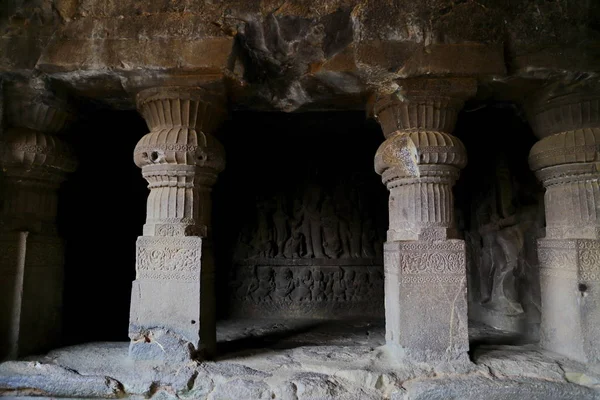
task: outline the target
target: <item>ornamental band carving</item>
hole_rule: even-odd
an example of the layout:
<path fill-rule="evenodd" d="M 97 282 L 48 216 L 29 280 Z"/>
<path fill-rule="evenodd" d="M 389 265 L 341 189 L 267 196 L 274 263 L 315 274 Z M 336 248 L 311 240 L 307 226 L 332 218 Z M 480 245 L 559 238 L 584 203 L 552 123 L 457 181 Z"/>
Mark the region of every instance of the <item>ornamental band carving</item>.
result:
<path fill-rule="evenodd" d="M 428 242 L 390 242 L 385 245 L 386 260 L 385 265 L 386 275 L 397 275 L 400 271 L 400 284 L 420 284 L 437 283 L 454 284 L 462 282 L 465 278 L 466 256 L 464 241 L 453 240 L 436 243 Z"/>
<path fill-rule="evenodd" d="M 241 266 L 236 270 L 236 274 L 230 285 L 233 296 L 233 312 L 248 314 L 279 314 L 288 316 L 292 313 L 300 315 L 316 315 L 331 316 L 331 310 L 335 310 L 336 316 L 349 315 L 375 315 L 383 305 L 383 274 L 380 266 L 269 266 Z"/>
<path fill-rule="evenodd" d="M 538 255 L 540 262 L 540 275 L 571 279 L 576 279 L 584 281 L 600 281 L 600 243 L 594 240 L 540 240 L 538 243 Z"/>
<path fill-rule="evenodd" d="M 202 239 L 197 237 L 181 238 L 159 237 L 140 237 L 137 242 L 136 251 L 136 265 L 137 279 L 157 279 L 191 281 L 199 281 L 201 268 L 201 253 Z"/>

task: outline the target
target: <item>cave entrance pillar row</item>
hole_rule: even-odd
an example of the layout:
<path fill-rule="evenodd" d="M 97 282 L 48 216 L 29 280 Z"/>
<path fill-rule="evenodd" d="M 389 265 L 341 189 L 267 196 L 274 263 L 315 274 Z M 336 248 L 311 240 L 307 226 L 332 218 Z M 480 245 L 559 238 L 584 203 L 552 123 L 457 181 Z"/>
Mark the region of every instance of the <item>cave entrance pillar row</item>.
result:
<path fill-rule="evenodd" d="M 542 316 L 540 328 L 540 343 L 542 347 L 586 363 L 600 365 L 600 144 L 600 85 L 589 81 L 553 83 L 539 91 L 528 105 L 528 111 L 534 132 L 541 140 L 532 147 L 529 158 L 530 166 L 545 187 L 546 236 L 538 241 L 538 250 L 542 304 Z"/>
<path fill-rule="evenodd" d="M 199 87 L 158 87 L 141 91 L 137 97 L 138 108 L 151 131 L 138 142 L 134 152 L 134 161 L 141 169 L 150 191 L 147 201 L 147 216 L 143 231 L 136 244 L 136 279 L 133 283 L 130 314 L 129 335 L 131 340 L 129 354 L 132 359 L 160 359 L 172 362 L 209 357 L 215 354 L 216 340 L 214 278 L 214 260 L 211 242 L 211 190 L 225 164 L 223 147 L 213 135 L 225 116 L 225 98 L 221 92 Z"/>
<path fill-rule="evenodd" d="M 76 162 L 67 144 L 60 136 L 71 117 L 66 104 L 49 92 L 31 88 L 27 85 L 16 84 L 4 90 L 4 131 L 0 133 L 0 169 L 1 173 L 0 190 L 0 360 L 13 359 L 48 350 L 58 344 L 61 336 L 62 316 L 62 299 L 64 268 L 64 253 L 63 242 L 58 234 L 56 223 L 59 186 L 76 167 Z"/>
<path fill-rule="evenodd" d="M 373 113 L 380 124 L 386 139 L 375 154 L 375 169 L 389 190 L 389 229 L 384 247 L 386 342 L 399 356 L 422 361 L 453 360 L 466 359 L 469 346 L 468 335 L 465 243 L 456 232 L 452 188 L 467 160 L 466 150 L 459 139 L 451 135 L 459 112 L 467 98 L 475 94 L 477 82 L 473 79 L 445 79 L 425 78 L 400 80 L 387 91 L 375 94 L 373 100 Z"/>

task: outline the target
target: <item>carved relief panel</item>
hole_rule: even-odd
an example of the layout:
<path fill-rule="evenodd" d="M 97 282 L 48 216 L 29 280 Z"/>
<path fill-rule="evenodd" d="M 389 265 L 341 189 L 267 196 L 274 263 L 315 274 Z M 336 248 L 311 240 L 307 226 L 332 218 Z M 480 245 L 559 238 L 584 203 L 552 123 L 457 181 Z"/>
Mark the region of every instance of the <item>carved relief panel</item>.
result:
<path fill-rule="evenodd" d="M 270 196 L 261 193 L 255 197 L 255 212 L 243 221 L 233 255 L 234 272 L 230 282 L 235 312 L 266 314 L 270 316 L 277 313 L 299 316 L 322 316 L 378 315 L 383 311 L 383 284 L 382 253 L 385 236 L 385 226 L 377 220 L 376 215 L 368 198 L 368 193 L 346 181 L 330 187 L 310 182 L 302 185 L 289 192 L 279 191 Z"/>
<path fill-rule="evenodd" d="M 228 132 L 240 132 L 239 135 L 223 136 L 223 144 L 227 149 L 229 163 L 221 178 L 220 186 L 215 188 L 215 205 L 214 224 L 218 262 L 228 268 L 227 273 L 221 272 L 221 293 L 227 292 L 220 304 L 230 303 L 226 313 L 257 317 L 283 316 L 337 318 L 353 315 L 383 315 L 383 247 L 387 226 L 387 192 L 373 170 L 372 156 L 380 142 L 380 133 L 367 130 L 363 113 L 326 117 L 322 113 L 290 115 L 269 114 L 265 117 L 255 113 L 239 116 Z M 247 135 L 248 120 L 261 127 L 260 133 Z"/>

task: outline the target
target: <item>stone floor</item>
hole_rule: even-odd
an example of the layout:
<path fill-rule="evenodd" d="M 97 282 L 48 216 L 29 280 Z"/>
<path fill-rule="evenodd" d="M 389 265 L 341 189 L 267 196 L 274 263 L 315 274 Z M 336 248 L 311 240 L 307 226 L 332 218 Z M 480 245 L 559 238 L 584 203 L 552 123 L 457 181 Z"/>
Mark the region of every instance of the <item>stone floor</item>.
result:
<path fill-rule="evenodd" d="M 237 320 L 220 323 L 218 330 L 220 356 L 215 361 L 172 366 L 148 362 L 133 362 L 127 358 L 128 343 L 93 343 L 59 349 L 44 356 L 0 364 L 0 396 L 17 397 L 77 398 L 228 399 L 242 400 L 259 399 L 361 399 L 420 399 L 424 400 L 449 399 L 524 399 L 533 400 L 576 399 L 600 399 L 600 371 L 589 371 L 581 364 L 539 350 L 532 344 L 507 345 L 515 340 L 508 334 L 480 326 L 470 327 L 472 346 L 471 362 L 433 365 L 396 361 L 384 344 L 384 328 L 382 323 L 362 321 L 348 322 L 280 321 Z"/>

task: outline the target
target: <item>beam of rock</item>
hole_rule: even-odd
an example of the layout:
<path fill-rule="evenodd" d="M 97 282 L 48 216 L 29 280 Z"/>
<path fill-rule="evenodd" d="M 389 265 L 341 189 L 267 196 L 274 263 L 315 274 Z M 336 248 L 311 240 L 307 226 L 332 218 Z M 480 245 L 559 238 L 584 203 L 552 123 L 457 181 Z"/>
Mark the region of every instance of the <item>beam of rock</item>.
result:
<path fill-rule="evenodd" d="M 10 396 L 17 393 L 21 395 L 26 394 L 41 396 L 79 398 L 118 398 L 124 396 L 123 385 L 115 379 L 105 376 L 81 375 L 76 371 L 52 364 L 43 364 L 36 361 L 28 362 L 17 361 L 19 362 L 6 362 L 0 365 L 0 396 Z"/>
<path fill-rule="evenodd" d="M 589 400 L 600 399 L 600 393 L 593 389 L 565 382 L 556 382 L 538 379 L 518 379 L 494 380 L 480 376 L 444 378 L 421 381 L 412 381 L 404 385 L 406 392 L 393 395 L 391 400 L 509 400 L 518 399 L 541 400 L 570 400 L 574 399 Z"/>

